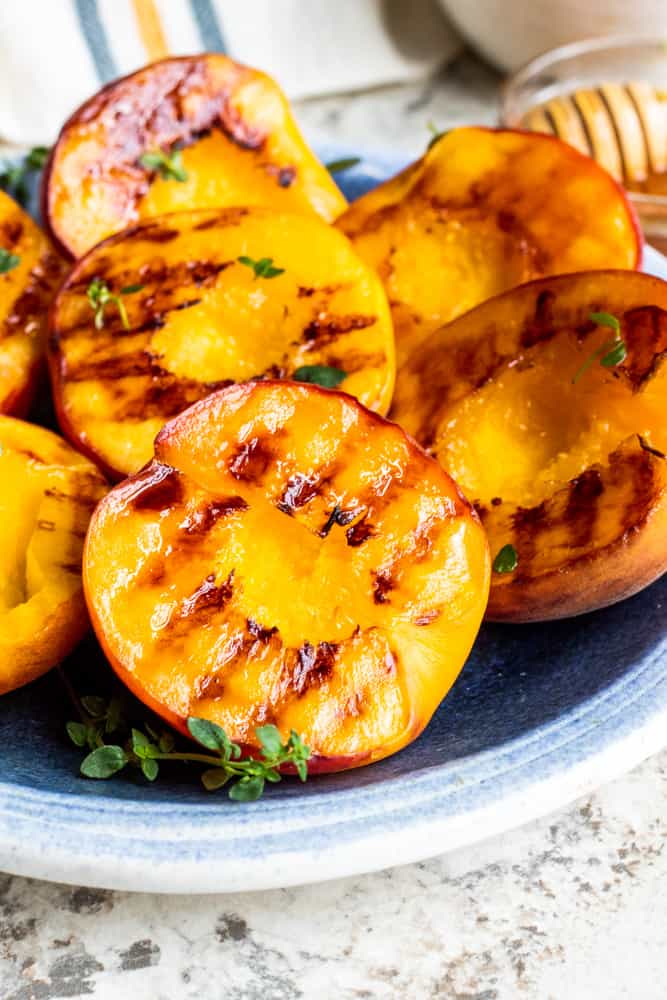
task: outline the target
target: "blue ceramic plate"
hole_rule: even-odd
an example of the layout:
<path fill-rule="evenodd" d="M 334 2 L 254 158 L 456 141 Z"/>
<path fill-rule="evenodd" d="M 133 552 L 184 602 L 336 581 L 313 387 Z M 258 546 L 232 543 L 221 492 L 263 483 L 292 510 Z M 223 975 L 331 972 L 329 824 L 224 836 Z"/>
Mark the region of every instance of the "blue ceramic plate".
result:
<path fill-rule="evenodd" d="M 267 888 L 327 879 L 424 858 L 499 832 L 558 807 L 634 765 L 667 743 L 667 576 L 641 594 L 610 609 L 557 623 L 524 626 L 486 625 L 461 676 L 422 737 L 396 756 L 362 770 L 299 783 L 287 780 L 254 804 L 234 805 L 222 794 L 210 795 L 201 790 L 193 773 L 167 771 L 154 786 L 128 776 L 100 784 L 77 776 L 81 755 L 63 737 L 63 723 L 70 713 L 56 672 L 1 700 L 0 867 L 6 871 L 85 885 L 148 891 L 205 892 Z M 388 157 L 370 155 L 340 178 L 347 195 L 354 198 L 402 165 Z M 103 682 L 108 669 L 92 639 L 78 651 L 69 667 L 81 692 Z M 667 260 L 648 249 L 646 270 L 667 277 Z M 325 160 L 346 155 L 339 147 L 320 149 Z"/>

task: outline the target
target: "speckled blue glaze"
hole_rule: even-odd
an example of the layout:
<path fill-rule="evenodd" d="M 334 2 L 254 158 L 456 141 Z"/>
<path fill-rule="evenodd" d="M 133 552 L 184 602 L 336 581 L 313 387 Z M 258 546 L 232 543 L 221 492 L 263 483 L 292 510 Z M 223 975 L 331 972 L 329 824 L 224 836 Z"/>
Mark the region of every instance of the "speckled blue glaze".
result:
<path fill-rule="evenodd" d="M 166 775 L 154 786 L 129 775 L 104 784 L 81 779 L 76 771 L 82 755 L 63 739 L 63 689 L 54 673 L 0 700 L 0 743 L 3 749 L 0 788 L 0 868 L 22 874 L 111 888 L 193 892 L 265 888 L 334 877 L 426 857 L 505 829 L 558 806 L 628 768 L 667 742 L 667 577 L 638 595 L 610 609 L 557 623 L 515 626 L 486 624 L 458 681 L 421 738 L 396 756 L 360 771 L 320 777 L 305 784 L 286 780 L 257 803 L 235 806 L 222 794 L 208 796 L 188 774 Z M 373 155 L 338 178 L 349 198 L 355 197 L 402 165 L 389 157 Z M 107 669 L 92 640 L 75 653 L 73 668 L 83 680 Z M 667 260 L 649 249 L 645 269 L 667 277 Z M 352 154 L 338 148 L 319 148 L 324 160 Z"/>

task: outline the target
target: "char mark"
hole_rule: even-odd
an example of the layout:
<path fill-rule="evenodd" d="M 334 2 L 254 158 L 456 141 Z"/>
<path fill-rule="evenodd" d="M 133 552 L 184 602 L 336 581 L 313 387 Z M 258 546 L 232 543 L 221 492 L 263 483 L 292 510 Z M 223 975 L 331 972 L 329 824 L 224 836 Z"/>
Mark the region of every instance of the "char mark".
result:
<path fill-rule="evenodd" d="M 628 349 L 628 355 L 622 367 L 635 389 L 640 389 L 655 375 L 667 356 L 667 312 L 656 306 L 645 306 L 627 311 L 623 316 L 622 333 Z"/>
<path fill-rule="evenodd" d="M 215 582 L 215 574 L 209 574 L 195 591 L 187 598 L 182 601 L 177 617 L 182 620 L 187 619 L 191 624 L 200 619 L 207 619 L 209 612 L 222 610 L 226 606 L 233 594 L 233 581 L 234 571 L 231 571 L 226 580 L 219 587 Z"/>
<path fill-rule="evenodd" d="M 567 525 L 572 547 L 585 547 L 592 541 L 597 517 L 597 502 L 604 490 L 601 474 L 596 468 L 589 468 L 569 483 L 569 494 L 563 516 L 564 521 Z"/>
<path fill-rule="evenodd" d="M 338 316 L 329 316 L 325 314 L 321 314 L 303 330 L 303 340 L 312 348 L 319 348 L 327 345 L 338 339 L 340 335 L 372 326 L 376 323 L 377 317 L 373 315 L 353 314 Z"/>
<path fill-rule="evenodd" d="M 278 509 L 284 513 L 291 514 L 305 505 L 318 494 L 320 486 L 320 477 L 298 474 L 290 478 L 280 500 L 277 504 Z"/>
<path fill-rule="evenodd" d="M 395 587 L 395 582 L 389 570 L 381 570 L 373 572 L 373 599 L 376 604 L 382 604 L 389 603 L 389 597 L 387 596 Z"/>
<path fill-rule="evenodd" d="M 249 505 L 242 497 L 233 495 L 226 497 L 218 498 L 205 505 L 194 510 L 184 521 L 180 526 L 183 532 L 191 538 L 205 536 L 220 519 L 235 513 L 241 513 L 249 509 Z"/>
<path fill-rule="evenodd" d="M 258 437 L 254 437 L 240 445 L 229 463 L 229 470 L 232 476 L 238 480 L 250 483 L 259 483 L 269 468 L 274 458 L 273 454 L 266 441 Z"/>
<path fill-rule="evenodd" d="M 243 149 L 251 151 L 261 149 L 267 137 L 267 133 L 244 120 L 240 112 L 233 106 L 229 100 L 225 100 L 219 114 L 219 123 L 223 132 L 230 140 Z"/>
<path fill-rule="evenodd" d="M 554 306 L 556 299 L 555 293 L 549 290 L 544 290 L 538 295 L 532 320 L 526 324 L 521 336 L 521 345 L 525 348 L 529 348 L 540 342 L 548 340 L 554 335 Z"/>
<path fill-rule="evenodd" d="M 159 223 L 150 223 L 148 224 L 142 224 L 125 231 L 122 238 L 124 242 L 133 241 L 137 241 L 163 244 L 171 241 L 181 235 L 180 230 L 163 226 Z"/>
<path fill-rule="evenodd" d="M 67 382 L 79 382 L 93 380 L 115 381 L 130 377 L 145 376 L 153 377 L 168 374 L 158 365 L 153 357 L 148 351 L 140 350 L 133 352 L 116 355 L 111 355 L 97 359 L 93 358 L 75 365 L 66 365 L 65 374 Z"/>
<path fill-rule="evenodd" d="M 292 675 L 291 686 L 299 697 L 303 696 L 310 688 L 319 686 L 332 675 L 338 648 L 337 644 L 325 642 L 319 643 L 316 648 L 308 641 L 296 651 L 297 662 Z"/>
<path fill-rule="evenodd" d="M 278 634 L 279 629 L 275 626 L 269 629 L 265 628 L 251 618 L 246 618 L 247 631 L 257 640 L 266 644 L 274 635 Z"/>
<path fill-rule="evenodd" d="M 142 484 L 139 490 L 130 497 L 130 505 L 136 510 L 159 511 L 177 506 L 183 501 L 184 492 L 181 477 L 177 470 L 169 466 L 164 465 L 158 467 L 157 471 L 151 474 L 150 478 Z"/>
<path fill-rule="evenodd" d="M 97 506 L 98 498 L 83 493 L 77 494 L 70 494 L 53 487 L 49 487 L 44 490 L 44 495 L 53 499 L 61 501 L 66 501 L 85 508 L 91 510 Z"/>
<path fill-rule="evenodd" d="M 350 526 L 346 532 L 346 536 L 347 544 L 352 547 L 357 547 L 361 545 L 376 533 L 373 526 L 365 517 L 355 524 Z"/>
<path fill-rule="evenodd" d="M 23 225 L 21 221 L 16 219 L 8 219 L 3 222 L 1 227 L 2 237 L 2 247 L 7 250 L 12 250 L 19 242 L 23 233 Z"/>

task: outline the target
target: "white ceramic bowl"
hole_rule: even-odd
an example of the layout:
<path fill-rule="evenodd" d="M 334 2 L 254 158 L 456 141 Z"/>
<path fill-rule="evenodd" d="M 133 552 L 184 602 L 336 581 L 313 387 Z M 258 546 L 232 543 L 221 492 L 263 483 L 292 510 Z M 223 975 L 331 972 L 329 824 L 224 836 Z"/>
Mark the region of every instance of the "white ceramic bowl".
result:
<path fill-rule="evenodd" d="M 569 0 L 466 0 L 438 0 L 451 21 L 469 43 L 491 62 L 503 70 L 512 71 L 533 57 L 552 48 L 569 42 L 591 37 L 625 33 L 650 32 L 654 37 L 667 39 L 667 4 L 666 0 Z"/>

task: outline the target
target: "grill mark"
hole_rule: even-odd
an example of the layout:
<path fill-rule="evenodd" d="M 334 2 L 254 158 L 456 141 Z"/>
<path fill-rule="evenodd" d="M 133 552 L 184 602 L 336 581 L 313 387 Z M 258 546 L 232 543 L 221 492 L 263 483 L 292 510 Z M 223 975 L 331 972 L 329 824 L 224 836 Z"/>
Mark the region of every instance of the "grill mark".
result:
<path fill-rule="evenodd" d="M 241 444 L 228 464 L 229 471 L 236 480 L 251 483 L 259 483 L 273 462 L 274 456 L 266 441 L 258 437 L 253 437 L 248 441 Z"/>
<path fill-rule="evenodd" d="M 357 547 L 363 544 L 367 539 L 375 534 L 375 529 L 365 516 L 361 520 L 347 529 L 346 534 L 347 544 L 352 547 Z"/>
<path fill-rule="evenodd" d="M 181 476 L 175 469 L 169 466 L 163 465 L 158 468 L 157 472 L 153 472 L 149 481 L 129 499 L 129 505 L 136 510 L 159 511 L 177 506 L 183 502 L 184 492 Z"/>
<path fill-rule="evenodd" d="M 317 318 L 310 322 L 303 331 L 302 338 L 312 349 L 322 347 L 334 342 L 343 334 L 354 331 L 367 328 L 375 324 L 377 320 L 376 315 L 353 314 L 338 316 L 329 316 L 321 313 Z"/>
<path fill-rule="evenodd" d="M 3 248 L 7 250 L 13 250 L 20 240 L 23 234 L 24 228 L 23 223 L 17 219 L 7 219 L 2 224 L 2 240 Z"/>
<path fill-rule="evenodd" d="M 200 298 L 195 298 L 186 300 L 176 305 L 165 311 L 179 311 L 187 309 L 197 305 L 201 303 L 202 299 Z"/>
<path fill-rule="evenodd" d="M 92 380 L 104 380 L 115 381 L 130 377 L 143 376 L 160 376 L 169 374 L 157 363 L 152 355 L 145 349 L 118 355 L 113 355 L 97 360 L 84 361 L 75 366 L 65 365 L 65 376 L 68 382 L 80 382 Z"/>
<path fill-rule="evenodd" d="M 122 242 L 146 242 L 164 244 L 171 241 L 180 235 L 180 230 L 150 223 L 137 226 L 125 231 L 123 234 Z"/>
<path fill-rule="evenodd" d="M 515 536 L 515 547 L 517 551 L 519 563 L 517 569 L 511 576 L 510 584 L 518 580 L 530 579 L 530 568 L 538 553 L 538 540 L 543 528 L 548 526 L 547 507 L 547 500 L 534 507 L 530 508 L 519 507 L 512 516 L 511 521 Z"/>
<path fill-rule="evenodd" d="M 556 300 L 556 294 L 549 290 L 543 290 L 537 297 L 533 319 L 525 325 L 521 335 L 521 346 L 525 348 L 531 347 L 538 343 L 550 339 L 554 334 L 554 307 Z"/>
<path fill-rule="evenodd" d="M 38 455 L 30 449 L 22 448 L 13 448 L 12 450 L 17 454 L 23 455 L 31 461 L 37 464 L 44 465 L 49 464 L 46 460 Z"/>
<path fill-rule="evenodd" d="M 194 402 L 215 391 L 233 385 L 233 379 L 210 383 L 199 383 L 189 379 L 181 379 L 169 373 L 162 372 L 154 376 L 152 383 L 146 388 L 128 398 L 119 397 L 116 413 L 117 419 L 142 421 L 152 417 L 168 418 L 177 415 Z"/>
<path fill-rule="evenodd" d="M 623 336 L 628 348 L 628 356 L 622 367 L 636 390 L 644 386 L 656 373 L 667 355 L 667 312 L 656 306 L 645 306 L 627 311 L 623 317 Z"/>
<path fill-rule="evenodd" d="M 195 700 L 212 699 L 220 699 L 224 694 L 225 689 L 223 679 L 219 674 L 213 673 L 197 679 L 195 683 Z"/>
<path fill-rule="evenodd" d="M 82 570 L 82 565 L 81 561 L 77 562 L 61 562 L 57 564 L 58 566 L 66 572 L 79 576 Z"/>
<path fill-rule="evenodd" d="M 177 614 L 177 619 L 183 621 L 187 619 L 189 624 L 193 625 L 208 617 L 210 612 L 222 610 L 229 602 L 233 594 L 233 583 L 234 571 L 232 570 L 225 581 L 218 587 L 215 582 L 215 574 L 209 574 L 195 591 L 188 597 L 183 600 Z"/>
<path fill-rule="evenodd" d="M 296 664 L 291 676 L 291 686 L 298 697 L 302 697 L 310 688 L 319 686 L 331 677 L 338 651 L 338 644 L 323 642 L 318 643 L 317 648 L 306 641 L 296 652 Z"/>
<path fill-rule="evenodd" d="M 390 603 L 388 595 L 395 587 L 395 582 L 390 571 L 386 570 L 372 571 L 373 585 L 373 599 L 376 604 L 383 604 Z"/>
<path fill-rule="evenodd" d="M 61 501 L 66 501 L 86 508 L 91 510 L 95 508 L 98 502 L 97 498 L 83 494 L 69 494 L 55 488 L 51 487 L 44 490 L 44 496 Z"/>
<path fill-rule="evenodd" d="M 29 332 L 44 328 L 45 319 L 51 300 L 64 269 L 63 262 L 50 252 L 43 255 L 33 267 L 21 292 L 12 303 L 2 326 L 2 337 L 9 337 L 23 329 Z"/>
<path fill-rule="evenodd" d="M 145 316 L 141 322 L 127 330 L 122 327 L 119 317 L 114 313 L 110 313 L 105 327 L 108 332 L 113 331 L 113 337 L 125 337 L 162 328 L 165 324 L 167 314 L 201 303 L 201 297 L 195 296 L 174 305 L 169 304 L 168 297 L 172 291 L 194 285 L 197 289 L 211 287 L 219 275 L 232 265 L 234 261 L 189 260 L 170 265 L 163 263 L 146 263 L 139 268 L 136 276 L 144 287 L 145 294 L 136 304 L 136 308 L 146 310 L 153 308 L 153 314 Z M 92 312 L 85 311 L 85 320 L 79 320 L 67 327 L 59 326 L 53 332 L 60 342 L 81 331 L 91 329 Z M 79 292 L 83 295 L 90 281 L 90 274 L 67 283 L 63 290 L 67 293 Z M 104 277 L 104 269 L 98 262 L 95 274 Z M 120 285 L 120 280 L 109 283 Z M 135 276 L 128 274 L 128 279 Z"/>
<path fill-rule="evenodd" d="M 327 297 L 332 295 L 344 287 L 344 283 L 336 283 L 322 286 L 298 286 L 297 293 L 297 298 L 310 298 L 314 295 L 318 294 Z"/>
<path fill-rule="evenodd" d="M 190 537 L 200 537 L 206 535 L 220 519 L 234 513 L 241 513 L 249 509 L 248 503 L 241 496 L 230 496 L 216 499 L 202 507 L 198 508 L 179 525 L 180 530 Z"/>
<path fill-rule="evenodd" d="M 201 261 L 191 261 L 186 264 L 186 270 L 189 271 L 193 282 L 198 287 L 208 286 L 213 284 L 218 275 L 232 265 L 234 261 L 228 261 L 216 262 L 209 260 L 203 260 Z"/>
<path fill-rule="evenodd" d="M 597 501 L 604 491 L 601 473 L 595 468 L 589 468 L 569 483 L 569 494 L 562 519 L 568 527 L 571 547 L 586 547 L 592 540 L 597 519 L 598 510 Z"/>
<path fill-rule="evenodd" d="M 321 479 L 317 476 L 309 476 L 298 474 L 290 478 L 277 505 L 278 509 L 284 513 L 291 514 L 305 505 L 317 495 L 321 486 Z"/>
<path fill-rule="evenodd" d="M 267 643 L 273 636 L 278 634 L 279 630 L 275 626 L 269 629 L 265 628 L 251 618 L 247 618 L 246 621 L 247 629 L 253 637 L 255 639 L 263 643 Z"/>
<path fill-rule="evenodd" d="M 199 223 L 193 227 L 195 231 L 204 231 L 217 225 L 218 223 L 218 217 L 214 216 Z"/>
<path fill-rule="evenodd" d="M 323 359 L 322 363 L 333 367 L 337 367 L 343 371 L 349 376 L 357 372 L 369 369 L 374 369 L 382 367 L 386 361 L 386 354 L 382 351 L 378 351 L 374 353 L 364 353 L 361 351 L 351 351 L 339 356 L 333 352 Z M 340 389 L 343 391 L 345 383 L 341 383 Z"/>
<path fill-rule="evenodd" d="M 632 483 L 632 494 L 626 505 L 621 518 L 623 536 L 636 529 L 644 522 L 650 511 L 655 496 L 653 457 L 647 452 L 643 451 L 630 456 L 612 455 L 610 465 L 615 483 L 626 483 L 629 471 Z"/>

